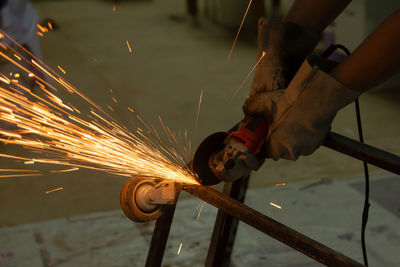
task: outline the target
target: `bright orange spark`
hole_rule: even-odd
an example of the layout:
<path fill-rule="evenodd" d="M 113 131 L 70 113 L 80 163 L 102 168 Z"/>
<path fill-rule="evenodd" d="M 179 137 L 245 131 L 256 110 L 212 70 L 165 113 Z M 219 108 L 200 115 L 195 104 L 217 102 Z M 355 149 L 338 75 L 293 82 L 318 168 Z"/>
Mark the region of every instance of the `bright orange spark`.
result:
<path fill-rule="evenodd" d="M 113 11 L 114 13 L 116 9 L 116 5 L 114 4 L 112 9 Z"/>
<path fill-rule="evenodd" d="M 43 33 L 38 31 L 37 34 L 38 35 L 42 37 L 44 37 L 44 34 Z"/>
<path fill-rule="evenodd" d="M 252 73 L 256 68 L 261 61 L 265 55 L 266 54 L 264 50 L 262 54 L 262 55 L 253 67 L 246 76 L 238 88 L 232 96 L 228 103 L 228 105 L 230 104 L 233 99 L 237 94 L 243 87 L 248 79 Z"/>
<path fill-rule="evenodd" d="M 189 184 L 198 184 L 196 177 L 186 166 L 190 150 L 186 147 L 190 142 L 185 131 L 185 143 L 182 142 L 182 135 L 170 129 L 160 120 L 166 137 L 162 138 L 152 125 L 148 125 L 137 115 L 137 119 L 144 129 L 131 132 L 117 122 L 103 109 L 65 80 L 56 72 L 35 57 L 1 30 L 0 33 L 4 37 L 0 40 L 0 44 L 22 58 L 22 62 L 0 51 L 0 58 L 9 62 L 19 69 L 19 73 L 30 76 L 40 88 L 28 88 L 23 81 L 17 83 L 7 78 L 8 74 L 0 73 L 0 120 L 14 125 L 14 130 L 0 130 L 0 142 L 16 145 L 26 148 L 37 155 L 24 157 L 0 153 L 0 157 L 22 161 L 26 164 L 40 163 L 37 167 L 43 164 L 49 164 L 72 167 L 72 168 L 53 172 L 61 172 L 72 171 L 82 168 L 101 171 L 120 176 L 143 176 L 174 181 Z M 62 98 L 63 94 L 83 102 L 88 107 L 87 112 L 81 112 Z M 42 173 L 33 173 L 23 174 L 16 173 L 0 175 L 0 178 L 23 176 L 38 176 Z M 24 58 L 27 53 L 31 59 Z M 33 76 L 33 70 L 39 74 Z"/>
<path fill-rule="evenodd" d="M 130 53 L 132 53 L 132 50 L 130 45 L 128 41 L 127 39 L 126 44 Z"/>
<path fill-rule="evenodd" d="M 279 209 L 282 209 L 282 207 L 274 203 L 270 202 L 269 204 L 272 206 L 273 206 Z"/>
<path fill-rule="evenodd" d="M 285 186 L 287 184 L 285 183 L 277 183 L 279 184 L 275 184 L 275 186 Z"/>
<path fill-rule="evenodd" d="M 44 27 L 39 24 L 37 24 L 38 29 L 44 33 L 45 31 L 46 33 L 46 31 L 45 27 Z"/>
<path fill-rule="evenodd" d="M 182 247 L 183 243 L 181 242 L 178 249 L 177 254 L 178 256 L 180 254 Z"/>
<path fill-rule="evenodd" d="M 196 218 L 196 222 L 198 222 L 199 219 L 204 205 L 204 201 L 201 201 L 200 209 L 199 210 L 198 214 Z"/>
<path fill-rule="evenodd" d="M 232 46 L 229 53 L 227 60 L 229 62 L 233 52 L 235 46 L 240 32 L 244 23 L 246 17 L 250 7 L 252 3 L 252 0 L 250 0 L 244 15 L 242 19 L 241 23 L 237 32 Z"/>
<path fill-rule="evenodd" d="M 48 21 L 48 26 L 50 30 L 53 30 L 53 26 L 50 21 L 49 23 Z"/>
<path fill-rule="evenodd" d="M 40 172 L 37 170 L 29 170 L 13 169 L 0 169 L 0 172 Z"/>
<path fill-rule="evenodd" d="M 0 81 L 5 82 L 3 83 L 9 84 L 10 82 L 10 80 L 5 77 L 1 77 L 0 75 Z"/>
<path fill-rule="evenodd" d="M 66 72 L 61 66 L 57 65 L 58 69 L 64 74 L 66 74 Z"/>
<path fill-rule="evenodd" d="M 58 187 L 60 188 L 56 188 L 45 192 L 47 194 L 57 191 L 65 189 L 62 187 Z"/>
<path fill-rule="evenodd" d="M 80 169 L 76 167 L 73 168 L 61 170 L 57 170 L 49 171 L 51 173 L 56 173 L 69 172 L 76 171 Z"/>
<path fill-rule="evenodd" d="M 39 173 L 37 174 L 21 174 L 5 175 L 0 175 L 0 178 L 7 178 L 22 177 L 35 176 L 39 176 L 44 175 Z"/>
<path fill-rule="evenodd" d="M 201 104 L 202 102 L 203 95 L 204 91 L 202 89 L 200 95 L 199 100 L 198 107 L 196 115 L 195 125 L 195 129 L 197 130 L 199 117 Z"/>
<path fill-rule="evenodd" d="M 21 57 L 17 56 L 19 55 L 14 54 L 14 58 L 15 57 L 20 61 L 21 61 Z"/>
<path fill-rule="evenodd" d="M 113 96 L 112 99 L 115 103 L 119 103 L 118 102 Z"/>

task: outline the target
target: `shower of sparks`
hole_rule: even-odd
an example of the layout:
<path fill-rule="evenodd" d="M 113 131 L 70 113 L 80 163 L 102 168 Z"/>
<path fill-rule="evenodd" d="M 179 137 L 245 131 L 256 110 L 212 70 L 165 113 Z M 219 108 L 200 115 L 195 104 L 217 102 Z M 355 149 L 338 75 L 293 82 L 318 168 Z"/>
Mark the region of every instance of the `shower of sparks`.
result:
<path fill-rule="evenodd" d="M 234 98 L 243 87 L 250 76 L 253 72 L 264 57 L 265 56 L 265 52 L 264 50 L 261 56 L 253 67 L 246 76 L 238 88 L 232 96 L 229 101 L 228 104 L 229 105 Z"/>
<path fill-rule="evenodd" d="M 279 184 L 275 184 L 275 186 L 285 186 L 287 184 L 285 183 L 277 183 Z"/>
<path fill-rule="evenodd" d="M 282 207 L 272 202 L 268 203 L 272 206 L 273 206 L 279 209 L 282 209 Z"/>
<path fill-rule="evenodd" d="M 62 187 L 58 187 L 60 188 L 56 188 L 45 192 L 47 194 L 57 191 L 65 189 Z"/>
<path fill-rule="evenodd" d="M 178 256 L 180 254 L 182 247 L 183 243 L 181 242 L 178 249 L 177 254 Z"/>
<path fill-rule="evenodd" d="M 130 53 L 132 53 L 132 50 L 130 45 L 128 41 L 127 39 L 126 44 Z"/>
<path fill-rule="evenodd" d="M 101 171 L 120 176 L 144 176 L 156 179 L 164 179 L 189 184 L 198 184 L 196 176 L 185 166 L 190 157 L 190 141 L 187 136 L 187 132 L 176 132 L 168 128 L 159 117 L 161 125 L 164 131 L 163 135 L 159 134 L 153 126 L 146 123 L 131 109 L 142 128 L 137 127 L 135 131 L 131 132 L 126 127 L 119 124 L 105 111 L 50 68 L 32 55 L 23 47 L 2 31 L 0 31 L 0 57 L 19 69 L 20 79 L 10 79 L 7 73 L 0 73 L 0 142 L 5 144 L 17 145 L 25 149 L 26 156 L 7 154 L 0 154 L 0 157 L 24 162 L 26 164 L 34 164 L 38 168 L 43 164 L 50 164 L 62 166 L 67 166 L 71 168 L 63 171 L 74 171 L 79 168 L 83 168 Z M 20 174 L 14 173 L 1 175 L 0 178 L 23 176 L 37 176 L 43 173 Z M 85 108 L 80 111 L 76 105 L 72 105 L 70 100 L 79 100 Z M 13 55 L 18 55 L 23 61 L 17 61 Z"/>
<path fill-rule="evenodd" d="M 61 66 L 57 65 L 57 68 L 64 74 L 66 74 L 66 72 Z"/>
<path fill-rule="evenodd" d="M 227 58 L 228 63 L 229 62 L 233 52 L 235 46 L 240 32 L 244 23 L 245 20 L 250 7 L 252 3 L 252 0 L 250 0 L 244 15 L 242 19 L 241 23 L 237 32 L 232 46 L 230 50 L 229 54 Z"/>

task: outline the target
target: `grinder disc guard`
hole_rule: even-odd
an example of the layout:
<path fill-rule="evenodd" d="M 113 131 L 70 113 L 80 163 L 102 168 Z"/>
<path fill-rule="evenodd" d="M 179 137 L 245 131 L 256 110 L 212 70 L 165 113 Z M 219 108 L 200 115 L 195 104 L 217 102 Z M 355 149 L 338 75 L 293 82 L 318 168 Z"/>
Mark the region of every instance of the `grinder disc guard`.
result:
<path fill-rule="evenodd" d="M 202 185 L 206 185 L 208 186 L 217 184 L 222 181 L 213 174 L 209 167 L 209 159 L 211 155 L 220 150 L 224 149 L 224 141 L 228 136 L 229 134 L 225 132 L 217 132 L 212 134 L 203 140 L 198 147 L 194 155 L 191 166 L 193 172 L 198 175 L 199 181 Z"/>

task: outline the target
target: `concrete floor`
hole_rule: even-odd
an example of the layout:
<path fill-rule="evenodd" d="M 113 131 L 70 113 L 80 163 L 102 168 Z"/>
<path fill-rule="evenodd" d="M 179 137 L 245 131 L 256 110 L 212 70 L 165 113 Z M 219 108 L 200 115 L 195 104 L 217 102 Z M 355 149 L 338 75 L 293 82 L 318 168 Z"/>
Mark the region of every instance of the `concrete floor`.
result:
<path fill-rule="evenodd" d="M 102 107 L 113 103 L 108 89 L 112 88 L 119 103 L 113 115 L 120 122 L 128 125 L 131 118 L 127 106 L 134 106 L 147 122 L 156 122 L 158 114 L 162 116 L 173 129 L 189 129 L 195 146 L 203 138 L 213 132 L 228 129 L 242 118 L 241 105 L 250 86 L 250 80 L 231 104 L 226 104 L 255 62 L 256 48 L 255 42 L 239 41 L 230 62 L 225 62 L 234 34 L 204 20 L 196 27 L 190 23 L 171 20 L 169 15 L 184 14 L 185 8 L 182 1 L 164 0 L 122 2 L 113 13 L 111 1 L 37 1 L 35 6 L 41 18 L 52 17 L 59 26 L 59 30 L 50 33 L 41 39 L 45 62 L 54 69 L 58 64 L 67 70 L 67 79 Z M 99 172 L 81 170 L 76 173 L 53 174 L 35 178 L 0 179 L 0 226 L 8 226 L 107 210 L 119 209 L 119 192 L 126 178 L 111 177 Z M 252 178 L 250 188 L 266 187 L 281 182 L 294 183 L 307 180 L 347 177 L 362 173 L 362 163 L 322 147 L 314 154 L 294 162 L 282 160 L 277 162 L 269 161 Z M 400 91 L 390 88 L 364 94 L 361 98 L 361 105 L 366 142 L 394 153 L 400 154 L 399 133 Z M 356 139 L 356 124 L 353 106 L 349 106 L 339 113 L 333 124 L 334 131 Z M 193 133 L 197 104 L 201 90 L 205 90 L 200 116 L 198 131 Z M 45 191 L 62 185 L 65 189 L 46 196 Z M 14 153 L 14 147 L 2 147 L 2 153 Z M 15 166 L 14 162 L 0 160 L 0 166 Z M 131 44 L 134 53 L 129 53 L 125 43 L 127 39 Z"/>
<path fill-rule="evenodd" d="M 0 228 L 0 267 L 80 266 L 144 266 L 154 223 L 134 224 L 119 210 L 94 213 L 5 228 Z M 358 190 L 363 183 L 363 177 L 358 176 L 347 179 L 329 179 L 308 181 L 282 186 L 254 189 L 249 190 L 246 197 L 246 204 L 290 227 L 332 248 L 357 261 L 362 262 L 360 243 L 360 227 L 363 198 L 363 193 Z M 400 266 L 398 251 L 400 244 L 400 200 L 397 195 L 400 188 L 400 178 L 384 171 L 372 176 L 370 219 L 368 224 L 366 236 L 370 267 Z M 197 221 L 200 206 L 198 199 L 191 198 L 179 201 L 175 214 L 162 266 L 200 267 L 204 265 L 216 214 L 216 208 L 205 204 Z M 232 255 L 232 267 L 246 266 L 291 267 L 313 267 L 322 265 L 279 242 L 242 223 L 240 223 Z M 270 202 L 280 205 L 282 210 L 271 206 Z M 178 252 L 181 242 L 182 246 L 178 256 Z M 183 192 L 182 197 L 187 193 Z"/>

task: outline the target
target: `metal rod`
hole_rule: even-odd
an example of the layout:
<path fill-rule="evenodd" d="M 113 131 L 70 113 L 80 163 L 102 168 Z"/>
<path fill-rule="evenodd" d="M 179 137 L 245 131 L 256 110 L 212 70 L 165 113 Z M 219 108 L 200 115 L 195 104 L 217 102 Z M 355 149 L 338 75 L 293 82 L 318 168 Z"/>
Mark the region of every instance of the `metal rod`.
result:
<path fill-rule="evenodd" d="M 163 205 L 161 208 L 163 213 L 157 220 L 154 228 L 149 250 L 148 253 L 146 262 L 145 267 L 159 267 L 161 266 L 168 238 L 172 222 L 176 205 Z"/>
<path fill-rule="evenodd" d="M 223 194 L 209 187 L 193 185 L 183 187 L 184 190 L 210 204 L 251 226 L 280 241 L 304 254 L 325 265 L 330 266 L 363 266 L 362 264 L 355 261 L 332 249 L 270 218 Z"/>
<path fill-rule="evenodd" d="M 354 140 L 349 138 L 342 135 L 331 132 L 328 135 L 323 145 L 329 148 L 373 165 L 392 172 L 400 175 L 400 157 L 391 153 L 382 150 L 374 147 Z"/>

